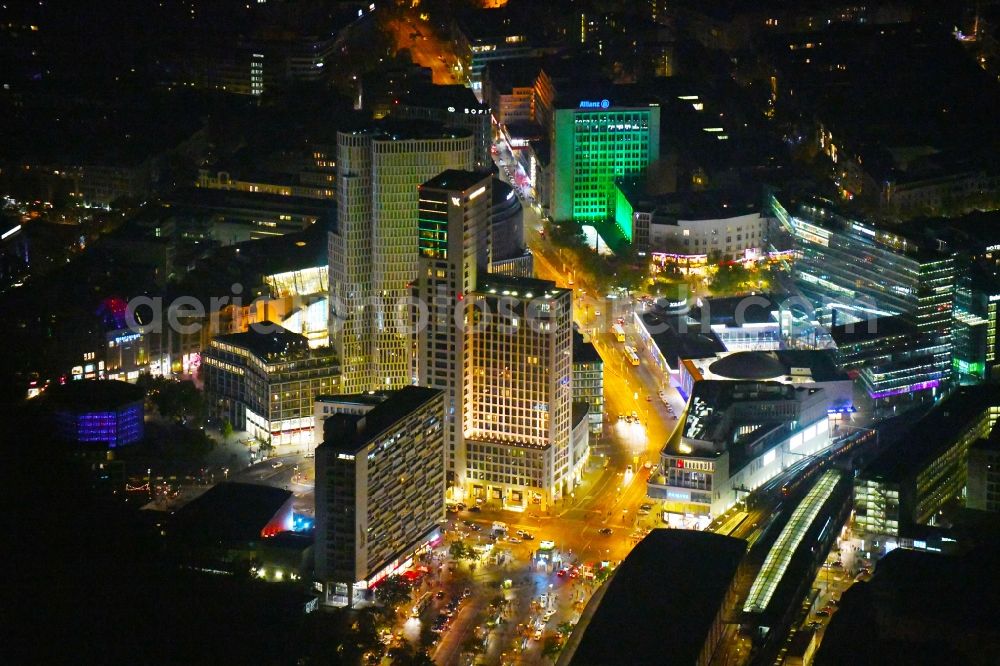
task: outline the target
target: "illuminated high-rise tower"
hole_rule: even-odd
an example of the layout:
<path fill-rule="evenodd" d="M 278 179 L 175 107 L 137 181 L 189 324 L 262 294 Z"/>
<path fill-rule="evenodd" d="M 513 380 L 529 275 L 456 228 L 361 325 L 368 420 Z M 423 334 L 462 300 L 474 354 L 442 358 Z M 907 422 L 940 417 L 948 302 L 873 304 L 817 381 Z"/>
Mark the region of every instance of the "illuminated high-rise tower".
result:
<path fill-rule="evenodd" d="M 349 393 L 402 387 L 413 382 L 412 372 L 409 298 L 411 286 L 417 275 L 417 239 L 418 185 L 446 169 L 470 169 L 473 163 L 474 139 L 467 131 L 446 129 L 436 124 L 410 121 L 403 123 L 379 123 L 363 131 L 338 132 L 337 160 L 338 214 L 337 228 L 329 237 L 331 300 L 331 340 L 343 363 L 342 392 Z"/>
<path fill-rule="evenodd" d="M 491 190 L 491 175 L 450 169 L 424 183 L 420 188 L 419 217 L 419 238 L 420 268 L 417 280 L 418 299 L 427 307 L 427 324 L 417 327 L 417 372 L 419 385 L 445 390 L 445 434 L 446 470 L 450 485 L 465 474 L 464 417 L 472 399 L 465 370 L 470 331 L 467 325 L 471 318 L 472 294 L 478 282 L 485 274 L 489 263 Z"/>

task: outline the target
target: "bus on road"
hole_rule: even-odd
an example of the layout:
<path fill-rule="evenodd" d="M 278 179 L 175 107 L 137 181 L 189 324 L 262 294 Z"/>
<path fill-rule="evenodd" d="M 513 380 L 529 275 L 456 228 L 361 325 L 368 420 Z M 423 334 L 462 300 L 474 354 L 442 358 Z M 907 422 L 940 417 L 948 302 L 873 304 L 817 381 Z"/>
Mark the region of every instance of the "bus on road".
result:
<path fill-rule="evenodd" d="M 640 366 L 640 361 L 635 349 L 630 346 L 625 346 L 625 353 L 628 358 L 631 365 L 636 366 Z"/>
<path fill-rule="evenodd" d="M 411 618 L 419 618 L 420 614 L 428 605 L 432 597 L 431 592 L 425 592 L 418 600 L 411 609 Z"/>
<path fill-rule="evenodd" d="M 618 342 L 625 343 L 625 332 L 621 324 L 615 323 L 612 327 L 612 331 L 615 336 Z"/>

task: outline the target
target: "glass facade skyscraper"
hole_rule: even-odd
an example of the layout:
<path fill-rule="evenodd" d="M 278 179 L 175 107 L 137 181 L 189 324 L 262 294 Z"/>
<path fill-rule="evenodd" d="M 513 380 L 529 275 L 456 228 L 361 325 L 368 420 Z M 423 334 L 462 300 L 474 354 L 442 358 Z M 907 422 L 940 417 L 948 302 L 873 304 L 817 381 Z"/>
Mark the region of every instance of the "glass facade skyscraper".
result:
<path fill-rule="evenodd" d="M 815 304 L 819 321 L 835 328 L 835 338 L 859 369 L 870 397 L 878 399 L 935 388 L 951 382 L 956 272 L 954 254 L 920 240 L 848 215 L 823 200 L 813 199 L 798 201 L 771 196 L 770 206 L 774 216 L 793 235 L 797 257 L 793 272 L 798 289 Z M 856 329 L 875 328 L 859 337 L 849 328 L 857 323 L 875 321 L 873 325 L 858 324 Z M 892 319 L 892 335 L 879 335 L 878 327 Z"/>

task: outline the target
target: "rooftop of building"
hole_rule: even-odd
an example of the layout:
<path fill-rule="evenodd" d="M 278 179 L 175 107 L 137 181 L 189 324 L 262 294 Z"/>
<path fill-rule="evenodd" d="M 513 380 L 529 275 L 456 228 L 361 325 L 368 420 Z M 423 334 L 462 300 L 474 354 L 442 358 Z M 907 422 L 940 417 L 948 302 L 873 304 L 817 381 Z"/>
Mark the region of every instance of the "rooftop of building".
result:
<path fill-rule="evenodd" d="M 498 296 L 505 295 L 529 298 L 539 297 L 550 298 L 557 297 L 564 294 L 572 294 L 571 290 L 558 287 L 551 281 L 534 278 L 488 274 L 481 278 L 476 290 L 478 293 Z"/>
<path fill-rule="evenodd" d="M 262 360 L 273 360 L 287 353 L 308 349 L 308 339 L 303 335 L 289 331 L 272 324 L 271 326 L 278 329 L 271 332 L 264 333 L 252 329 L 245 332 L 223 335 L 213 338 L 213 342 L 217 342 L 245 349 Z"/>
<path fill-rule="evenodd" d="M 164 201 L 172 207 L 182 207 L 220 209 L 244 209 L 280 212 L 285 211 L 297 215 L 310 215 L 318 217 L 325 217 L 333 214 L 336 207 L 334 202 L 327 200 L 260 192 L 250 192 L 209 188 L 189 187 L 176 190 L 164 197 Z"/>
<path fill-rule="evenodd" d="M 726 354 L 708 364 L 706 369 L 713 375 L 728 379 L 739 380 L 791 379 L 795 377 L 801 377 L 816 382 L 850 381 L 849 375 L 838 369 L 833 353 L 829 350 L 775 350 L 773 351 L 740 351 Z"/>
<path fill-rule="evenodd" d="M 641 319 L 667 364 L 673 369 L 677 368 L 680 359 L 691 358 L 711 358 L 726 350 L 725 346 L 715 333 L 710 330 L 702 331 L 700 325 L 687 325 L 684 315 L 670 315 L 662 311 L 655 310 L 642 313 Z"/>
<path fill-rule="evenodd" d="M 173 296 L 194 296 L 207 303 L 211 297 L 231 297 L 234 284 L 244 285 L 243 296 L 245 303 L 249 303 L 255 296 L 266 293 L 263 282 L 265 276 L 312 269 L 325 269 L 327 265 L 327 233 L 332 226 L 318 222 L 298 232 L 267 237 L 216 248 L 209 252 L 202 250 L 173 287 Z"/>
<path fill-rule="evenodd" d="M 516 198 L 513 187 L 509 184 L 494 176 L 492 182 L 492 205 L 497 206 Z M 517 204 L 521 205 L 518 199 Z"/>
<path fill-rule="evenodd" d="M 727 355 L 711 363 L 709 369 L 712 373 L 726 378 L 738 380 L 762 380 L 773 379 L 785 374 L 785 368 L 775 354 L 768 352 L 745 351 Z"/>
<path fill-rule="evenodd" d="M 883 222 L 870 219 L 842 207 L 830 199 L 790 188 L 774 195 L 790 216 L 798 217 L 811 224 L 837 233 L 855 237 L 882 249 L 909 256 L 919 261 L 935 261 L 947 257 L 935 240 L 923 234 L 918 228 L 912 227 L 889 226 Z"/>
<path fill-rule="evenodd" d="M 369 135 L 375 140 L 382 141 L 427 140 L 464 138 L 473 136 L 471 131 L 463 128 L 449 127 L 439 122 L 411 119 L 401 119 L 390 116 L 381 120 L 369 120 L 358 124 L 355 128 L 338 132 L 338 134 Z"/>
<path fill-rule="evenodd" d="M 425 84 L 412 87 L 409 91 L 401 96 L 399 100 L 400 104 L 416 107 L 442 109 L 446 109 L 452 112 L 463 113 L 462 109 L 484 109 L 487 105 L 479 102 L 471 88 L 460 84 L 444 85 Z"/>
<path fill-rule="evenodd" d="M 261 532 L 292 497 L 292 492 L 280 488 L 258 484 L 226 482 L 216 485 L 180 509 L 175 515 L 175 528 L 181 536 L 198 540 L 233 542 L 251 542 L 261 538 Z"/>
<path fill-rule="evenodd" d="M 317 395 L 314 401 L 331 404 L 346 404 L 372 406 L 378 405 L 383 402 L 392 395 L 392 391 L 369 391 L 371 392 L 357 394 Z"/>
<path fill-rule="evenodd" d="M 573 364 L 588 363 L 602 363 L 603 360 L 592 343 L 585 340 L 584 336 L 574 328 L 573 335 Z"/>
<path fill-rule="evenodd" d="M 704 299 L 702 306 L 693 308 L 690 312 L 689 318 L 694 321 L 701 322 L 707 320 L 708 324 L 716 325 L 720 324 L 739 327 L 748 324 L 773 324 L 778 322 L 774 314 L 779 310 L 783 301 L 788 298 L 788 294 L 753 294 L 755 295 Z"/>
<path fill-rule="evenodd" d="M 660 106 L 658 100 L 647 92 L 645 88 L 630 84 L 612 84 L 597 80 L 590 81 L 575 79 L 560 84 L 554 107 L 555 111 L 564 110 L 599 112 L 611 112 L 635 109 L 642 110 Z"/>
<path fill-rule="evenodd" d="M 728 413 L 730 409 L 742 403 L 784 402 L 799 400 L 822 389 L 798 387 L 771 381 L 721 381 L 706 380 L 695 383 L 684 417 L 683 437 L 688 440 L 696 440 L 732 446 L 735 430 L 748 426 L 767 429 L 794 420 L 783 416 L 767 417 L 755 415 L 744 422 Z M 748 440 L 754 436 L 757 430 L 741 435 L 741 439 Z M 704 452 L 694 451 L 695 456 Z M 719 452 L 716 446 L 712 454 Z"/>
<path fill-rule="evenodd" d="M 1000 453 L 1000 428 L 994 428 L 988 437 L 980 439 L 973 443 L 971 448 L 976 450 L 994 453 Z"/>
<path fill-rule="evenodd" d="M 97 380 L 83 379 L 52 386 L 44 394 L 49 405 L 56 409 L 68 410 L 107 410 L 116 409 L 144 399 L 145 393 L 140 387 L 126 382 L 114 380 Z"/>
<path fill-rule="evenodd" d="M 1000 579 L 994 574 L 1000 564 L 996 542 L 978 544 L 967 552 L 954 556 L 905 548 L 894 549 L 878 562 L 870 581 L 853 585 L 844 592 L 827 628 L 815 659 L 815 664 L 945 664 L 996 663 L 1000 657 L 996 639 L 996 618 L 1000 613 Z"/>
<path fill-rule="evenodd" d="M 597 595 L 591 600 L 567 645 L 559 664 L 601 665 L 627 662 L 638 666 L 670 663 L 685 664 L 697 663 L 716 619 L 727 602 L 727 595 L 746 551 L 746 541 L 712 533 L 684 530 L 654 529 L 630 552 Z M 683 566 L 671 566 L 668 562 L 684 562 Z"/>
<path fill-rule="evenodd" d="M 962 433 L 991 406 L 1000 406 L 1000 387 L 984 385 L 960 387 L 914 423 L 890 446 L 886 448 L 859 473 L 860 478 L 892 483 L 903 483 L 912 479 L 931 462 L 951 447 Z"/>
<path fill-rule="evenodd" d="M 471 171 L 452 169 L 447 169 L 423 183 L 420 187 L 423 188 L 444 190 L 451 191 L 464 191 L 491 178 L 491 173 L 483 171 Z"/>
<path fill-rule="evenodd" d="M 879 339 L 907 335 L 912 335 L 917 332 L 917 328 L 902 316 L 891 316 L 878 318 L 860 322 L 836 325 L 830 328 L 831 337 L 838 346 L 852 345 Z"/>
<path fill-rule="evenodd" d="M 363 415 L 343 414 L 334 414 L 327 419 L 324 425 L 324 443 L 320 446 L 329 446 L 335 450 L 355 453 L 363 448 L 375 438 L 418 409 L 443 395 L 442 390 L 413 386 L 406 386 L 392 393 Z M 443 412 L 439 416 L 443 419 Z"/>
<path fill-rule="evenodd" d="M 761 192 L 756 188 L 676 192 L 661 194 L 648 194 L 645 179 L 639 177 L 619 178 L 615 185 L 628 200 L 634 211 L 652 212 L 654 224 L 675 224 L 679 221 L 691 221 L 725 219 L 758 213 L 761 211 L 762 203 Z"/>

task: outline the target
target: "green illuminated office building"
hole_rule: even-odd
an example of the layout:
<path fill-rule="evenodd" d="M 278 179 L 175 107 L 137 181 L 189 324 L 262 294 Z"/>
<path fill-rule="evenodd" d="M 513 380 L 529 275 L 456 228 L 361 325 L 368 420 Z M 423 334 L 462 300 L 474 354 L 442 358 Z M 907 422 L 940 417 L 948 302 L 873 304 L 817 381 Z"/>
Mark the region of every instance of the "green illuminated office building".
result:
<path fill-rule="evenodd" d="M 615 216 L 616 195 L 615 178 L 642 174 L 659 153 L 660 107 L 655 104 L 618 106 L 613 99 L 577 100 L 563 108 L 558 108 L 553 112 L 552 199 L 552 217 L 558 221 L 588 222 L 610 220 Z M 622 231 L 631 243 L 631 224 L 623 226 Z"/>

